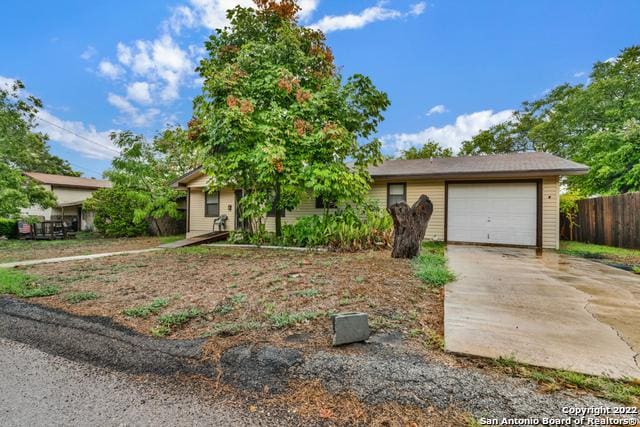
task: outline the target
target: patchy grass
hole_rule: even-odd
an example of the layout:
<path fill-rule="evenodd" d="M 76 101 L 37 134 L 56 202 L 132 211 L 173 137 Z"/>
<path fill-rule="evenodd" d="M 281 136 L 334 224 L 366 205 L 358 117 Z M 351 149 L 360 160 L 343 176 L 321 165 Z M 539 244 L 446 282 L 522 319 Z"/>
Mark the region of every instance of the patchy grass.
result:
<path fill-rule="evenodd" d="M 216 355 L 239 342 L 262 342 L 274 345 L 293 345 L 303 348 L 326 348 L 330 343 L 330 314 L 343 311 L 368 313 L 374 330 L 384 332 L 429 328 L 442 337 L 443 292 L 439 288 L 425 293 L 423 282 L 413 274 L 411 260 L 392 259 L 388 250 L 349 253 L 309 252 L 200 246 L 196 247 L 54 264 L 29 266 L 25 271 L 64 288 L 64 293 L 95 292 L 101 297 L 88 303 L 72 304 L 59 297 L 41 298 L 38 303 L 86 316 L 106 316 L 140 333 L 183 339 L 216 336 L 205 345 L 205 352 Z M 159 318 L 166 314 L 188 311 L 196 306 L 202 313 L 181 326 L 173 323 L 160 323 Z M 418 351 L 440 352 L 437 340 L 433 340 L 433 345 L 424 345 L 429 337 L 425 335 L 407 340 L 407 345 Z M 294 342 L 287 339 L 292 335 L 297 337 Z"/>
<path fill-rule="evenodd" d="M 91 291 L 87 292 L 73 292 L 65 294 L 63 297 L 64 300 L 71 304 L 77 304 L 81 302 L 86 301 L 98 299 L 100 295 L 94 292 Z"/>
<path fill-rule="evenodd" d="M 103 238 L 95 233 L 78 233 L 77 239 L 59 240 L 0 240 L 0 263 L 80 255 L 152 248 L 164 243 L 182 238 L 184 236 L 156 237 L 116 238 Z"/>
<path fill-rule="evenodd" d="M 306 311 L 304 312 L 292 313 L 286 312 L 274 313 L 269 315 L 269 318 L 274 328 L 279 329 L 289 327 L 296 324 L 315 319 L 322 316 L 326 316 L 326 313 L 322 311 Z"/>
<path fill-rule="evenodd" d="M 591 244 L 569 241 L 561 241 L 559 252 L 564 254 L 586 258 L 602 260 L 627 265 L 636 273 L 640 273 L 640 250 L 628 249 L 601 245 Z"/>
<path fill-rule="evenodd" d="M 494 360 L 494 364 L 508 374 L 536 381 L 544 390 L 555 391 L 563 388 L 587 390 L 598 396 L 627 405 L 640 405 L 640 385 L 635 381 L 615 380 L 603 377 L 592 376 L 574 372 L 536 367 L 519 363 L 514 357 L 509 357 L 500 357 Z"/>
<path fill-rule="evenodd" d="M 159 316 L 157 320 L 158 326 L 151 329 L 152 334 L 158 336 L 163 336 L 167 335 L 173 331 L 182 327 L 193 319 L 202 316 L 202 311 L 197 308 L 190 308 L 190 309 Z"/>
<path fill-rule="evenodd" d="M 9 294 L 24 298 L 44 297 L 59 294 L 59 288 L 51 285 L 39 285 L 37 277 L 26 274 L 19 270 L 0 269 L 0 294 Z"/>
<path fill-rule="evenodd" d="M 445 244 L 441 242 L 423 242 L 421 252 L 413 261 L 413 266 L 415 273 L 428 287 L 435 288 L 441 287 L 455 279 L 454 273 L 448 269 L 445 251 Z"/>
<path fill-rule="evenodd" d="M 169 305 L 169 300 L 164 298 L 155 298 L 150 304 L 144 305 L 128 308 L 123 310 L 123 315 L 131 317 L 138 317 L 145 318 L 153 314 L 157 314 L 161 309 Z"/>
<path fill-rule="evenodd" d="M 263 326 L 260 322 L 251 321 L 249 322 L 224 322 L 218 323 L 213 325 L 211 333 L 206 335 L 215 335 L 225 337 L 234 336 L 242 333 L 248 331 L 259 329 Z"/>

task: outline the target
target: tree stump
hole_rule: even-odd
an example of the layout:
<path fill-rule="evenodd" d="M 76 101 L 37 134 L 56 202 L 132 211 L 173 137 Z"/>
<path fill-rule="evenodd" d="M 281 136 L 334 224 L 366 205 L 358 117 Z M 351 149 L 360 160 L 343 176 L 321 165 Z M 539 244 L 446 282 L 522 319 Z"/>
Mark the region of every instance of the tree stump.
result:
<path fill-rule="evenodd" d="M 394 226 L 394 240 L 392 254 L 392 258 L 413 258 L 419 254 L 421 243 L 424 238 L 427 226 L 433 212 L 433 205 L 429 198 L 423 194 L 418 199 L 411 208 L 406 202 L 395 203 L 387 208 L 393 220 Z"/>

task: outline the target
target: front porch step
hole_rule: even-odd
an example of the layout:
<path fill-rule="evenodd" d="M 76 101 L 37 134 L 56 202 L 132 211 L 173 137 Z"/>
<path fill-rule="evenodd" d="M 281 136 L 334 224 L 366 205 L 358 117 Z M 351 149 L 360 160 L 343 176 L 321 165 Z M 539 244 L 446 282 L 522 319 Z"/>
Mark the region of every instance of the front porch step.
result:
<path fill-rule="evenodd" d="M 229 235 L 229 231 L 217 231 L 202 235 L 189 238 L 165 244 L 158 246 L 161 248 L 178 248 L 197 245 L 218 241 L 225 240 Z"/>

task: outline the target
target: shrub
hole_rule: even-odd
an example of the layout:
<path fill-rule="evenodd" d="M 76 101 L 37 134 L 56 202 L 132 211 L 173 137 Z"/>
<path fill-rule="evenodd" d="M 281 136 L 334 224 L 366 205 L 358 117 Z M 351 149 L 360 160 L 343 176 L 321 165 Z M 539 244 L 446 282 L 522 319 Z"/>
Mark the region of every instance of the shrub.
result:
<path fill-rule="evenodd" d="M 148 225 L 147 221 L 139 221 L 135 216 L 136 210 L 142 208 L 143 202 L 136 197 L 136 193 L 128 191 L 124 189 L 110 188 L 104 188 L 93 193 L 92 197 L 86 200 L 84 204 L 84 208 L 95 212 L 94 224 L 99 232 L 108 237 L 131 237 L 140 236 L 146 234 Z"/>
<path fill-rule="evenodd" d="M 333 213 L 322 216 L 317 215 L 300 218 L 297 222 L 283 227 L 282 241 L 283 245 L 311 247 L 325 246 L 337 250 L 354 251 L 363 249 L 384 248 L 390 246 L 392 233 L 392 220 L 386 212 L 378 208 L 365 207 L 359 211 L 350 207 L 346 207 Z"/>
<path fill-rule="evenodd" d="M 18 234 L 17 220 L 4 218 L 0 218 L 0 235 L 9 238 L 16 238 Z"/>

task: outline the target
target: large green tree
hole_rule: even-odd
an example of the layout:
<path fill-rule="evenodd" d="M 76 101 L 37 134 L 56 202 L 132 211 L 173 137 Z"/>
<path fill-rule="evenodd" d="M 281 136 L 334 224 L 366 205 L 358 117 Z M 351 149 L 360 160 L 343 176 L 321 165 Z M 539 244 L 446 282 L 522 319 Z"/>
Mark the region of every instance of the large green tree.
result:
<path fill-rule="evenodd" d="M 204 169 L 211 177 L 211 190 L 232 186 L 247 190 L 247 196 L 242 199 L 242 211 L 246 217 L 258 221 L 271 209 L 275 210 L 276 235 L 281 233 L 281 211 L 295 208 L 304 196 L 318 196 L 326 200 L 363 200 L 367 194 L 369 181 L 368 166 L 381 160 L 379 139 L 371 139 L 389 103 L 386 94 L 377 90 L 369 78 L 359 74 L 349 77 L 344 84 L 322 32 L 299 26 L 295 17 L 299 9 L 294 0 L 256 0 L 257 9 L 238 7 L 228 12 L 230 26 L 219 30 L 205 44 L 208 55 L 197 68 L 203 79 L 203 94 L 194 100 L 194 118 L 190 124 L 190 134 L 196 146 L 202 148 Z"/>
<path fill-rule="evenodd" d="M 137 224 L 145 223 L 150 220 L 155 222 L 158 233 L 163 233 L 158 219 L 167 216 L 174 218 L 179 218 L 178 203 L 179 198 L 184 196 L 184 192 L 172 188 L 170 184 L 179 177 L 199 164 L 198 150 L 193 150 L 185 130 L 178 127 L 164 130 L 150 142 L 140 135 L 127 131 L 111 134 L 111 140 L 120 150 L 121 154 L 113 159 L 111 167 L 104 175 L 113 183 L 113 189 L 104 191 L 97 197 L 112 202 L 122 202 L 127 205 L 122 207 L 123 218 L 122 223 L 128 223 L 133 221 Z M 98 206 L 110 219 L 118 213 L 107 203 Z M 97 208 L 96 215 L 101 216 L 101 210 Z M 93 200 L 87 206 L 92 206 Z"/>
<path fill-rule="evenodd" d="M 437 142 L 432 140 L 429 140 L 420 147 L 413 146 L 401 152 L 399 158 L 408 160 L 415 159 L 425 159 L 441 157 L 452 157 L 454 154 L 452 148 L 444 147 Z"/>
<path fill-rule="evenodd" d="M 524 103 L 511 120 L 480 133 L 470 140 L 463 143 L 461 154 L 475 154 L 520 151 L 528 148 L 553 153 L 590 165 L 589 175 L 569 178 L 568 183 L 572 191 L 585 195 L 600 194 L 614 194 L 640 190 L 640 46 L 633 46 L 623 50 L 616 58 L 594 64 L 589 81 L 586 85 L 560 85 L 539 100 Z"/>
<path fill-rule="evenodd" d="M 19 215 L 20 209 L 34 205 L 38 205 L 45 208 L 55 205 L 55 198 L 53 194 L 24 176 L 22 172 L 27 171 L 79 176 L 78 172 L 74 171 L 67 162 L 49 152 L 48 139 L 46 135 L 35 131 L 35 122 L 38 111 L 42 108 L 42 101 L 30 95 L 24 96 L 24 83 L 15 80 L 10 87 L 0 87 L 0 217 L 15 217 Z"/>

